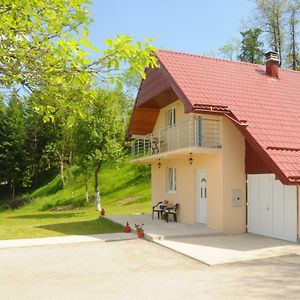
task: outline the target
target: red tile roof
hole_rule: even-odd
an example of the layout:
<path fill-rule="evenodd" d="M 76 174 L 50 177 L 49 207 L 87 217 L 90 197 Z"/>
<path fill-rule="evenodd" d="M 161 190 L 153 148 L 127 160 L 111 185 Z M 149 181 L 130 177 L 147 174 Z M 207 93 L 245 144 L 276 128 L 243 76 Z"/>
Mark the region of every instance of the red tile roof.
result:
<path fill-rule="evenodd" d="M 161 50 L 156 54 L 161 64 L 167 71 L 194 108 L 214 106 L 219 107 L 226 111 L 226 107 L 236 118 L 247 122 L 246 130 L 258 143 L 280 169 L 286 177 L 300 177 L 300 151 L 294 149 L 300 149 L 300 72 L 279 69 L 279 80 L 265 75 L 265 66 L 241 62 L 237 62 L 182 53 Z"/>

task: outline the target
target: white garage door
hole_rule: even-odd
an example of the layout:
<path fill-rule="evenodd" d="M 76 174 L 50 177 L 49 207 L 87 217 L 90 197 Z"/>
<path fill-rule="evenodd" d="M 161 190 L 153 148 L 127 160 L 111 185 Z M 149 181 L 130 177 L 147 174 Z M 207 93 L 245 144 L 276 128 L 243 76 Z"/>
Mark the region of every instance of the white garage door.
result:
<path fill-rule="evenodd" d="M 275 180 L 275 174 L 260 174 L 258 175 L 248 175 L 247 185 L 248 208 L 248 232 L 291 241 L 297 241 L 297 191 L 296 186 L 287 186 L 282 184 L 279 180 Z"/>

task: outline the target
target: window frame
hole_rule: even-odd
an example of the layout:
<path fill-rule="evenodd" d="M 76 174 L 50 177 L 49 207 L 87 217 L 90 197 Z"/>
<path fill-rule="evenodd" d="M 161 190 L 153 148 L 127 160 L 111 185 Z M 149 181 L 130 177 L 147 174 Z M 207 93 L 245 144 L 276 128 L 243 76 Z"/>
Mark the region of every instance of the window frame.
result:
<path fill-rule="evenodd" d="M 172 127 L 176 125 L 176 108 L 173 107 L 173 108 L 168 109 L 167 112 L 167 127 Z"/>
<path fill-rule="evenodd" d="M 176 167 L 175 167 L 171 166 L 173 167 L 168 167 L 167 172 L 167 192 L 170 193 L 176 193 L 177 187 L 177 172 Z"/>

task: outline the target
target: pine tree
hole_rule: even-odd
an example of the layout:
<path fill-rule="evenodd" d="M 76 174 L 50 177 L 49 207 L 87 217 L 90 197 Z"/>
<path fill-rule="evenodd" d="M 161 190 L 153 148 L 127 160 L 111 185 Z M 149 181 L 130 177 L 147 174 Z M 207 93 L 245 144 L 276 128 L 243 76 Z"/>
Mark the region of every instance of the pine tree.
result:
<path fill-rule="evenodd" d="M 26 148 L 27 140 L 26 142 L 27 134 L 25 112 L 25 106 L 21 99 L 13 95 L 4 110 L 2 110 L 2 118 L 0 134 L 0 167 L 2 170 L 4 178 L 9 184 L 11 188 L 12 201 L 15 201 L 16 190 L 17 188 L 27 186 L 30 182 L 29 163 L 30 159 L 27 147 Z"/>
<path fill-rule="evenodd" d="M 238 59 L 242 61 L 259 64 L 262 63 L 264 55 L 264 51 L 262 50 L 263 44 L 260 40 L 259 38 L 261 33 L 262 32 L 260 28 L 256 28 L 252 29 L 249 29 L 243 32 L 241 32 L 242 37 L 240 55 L 239 53 Z"/>

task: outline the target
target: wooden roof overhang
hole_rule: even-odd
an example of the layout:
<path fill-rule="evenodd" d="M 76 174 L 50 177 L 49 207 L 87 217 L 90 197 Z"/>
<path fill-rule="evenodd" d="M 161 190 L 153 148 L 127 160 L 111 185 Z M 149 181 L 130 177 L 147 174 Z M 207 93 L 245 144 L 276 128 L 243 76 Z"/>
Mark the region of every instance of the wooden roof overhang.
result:
<path fill-rule="evenodd" d="M 144 135 L 152 132 L 159 114 L 160 109 L 180 99 L 183 103 L 186 112 L 191 112 L 193 108 L 191 104 L 185 96 L 162 64 L 161 63 L 159 68 L 149 69 L 146 70 L 146 79 L 142 81 L 138 93 L 128 127 L 127 137 L 134 135 Z"/>

